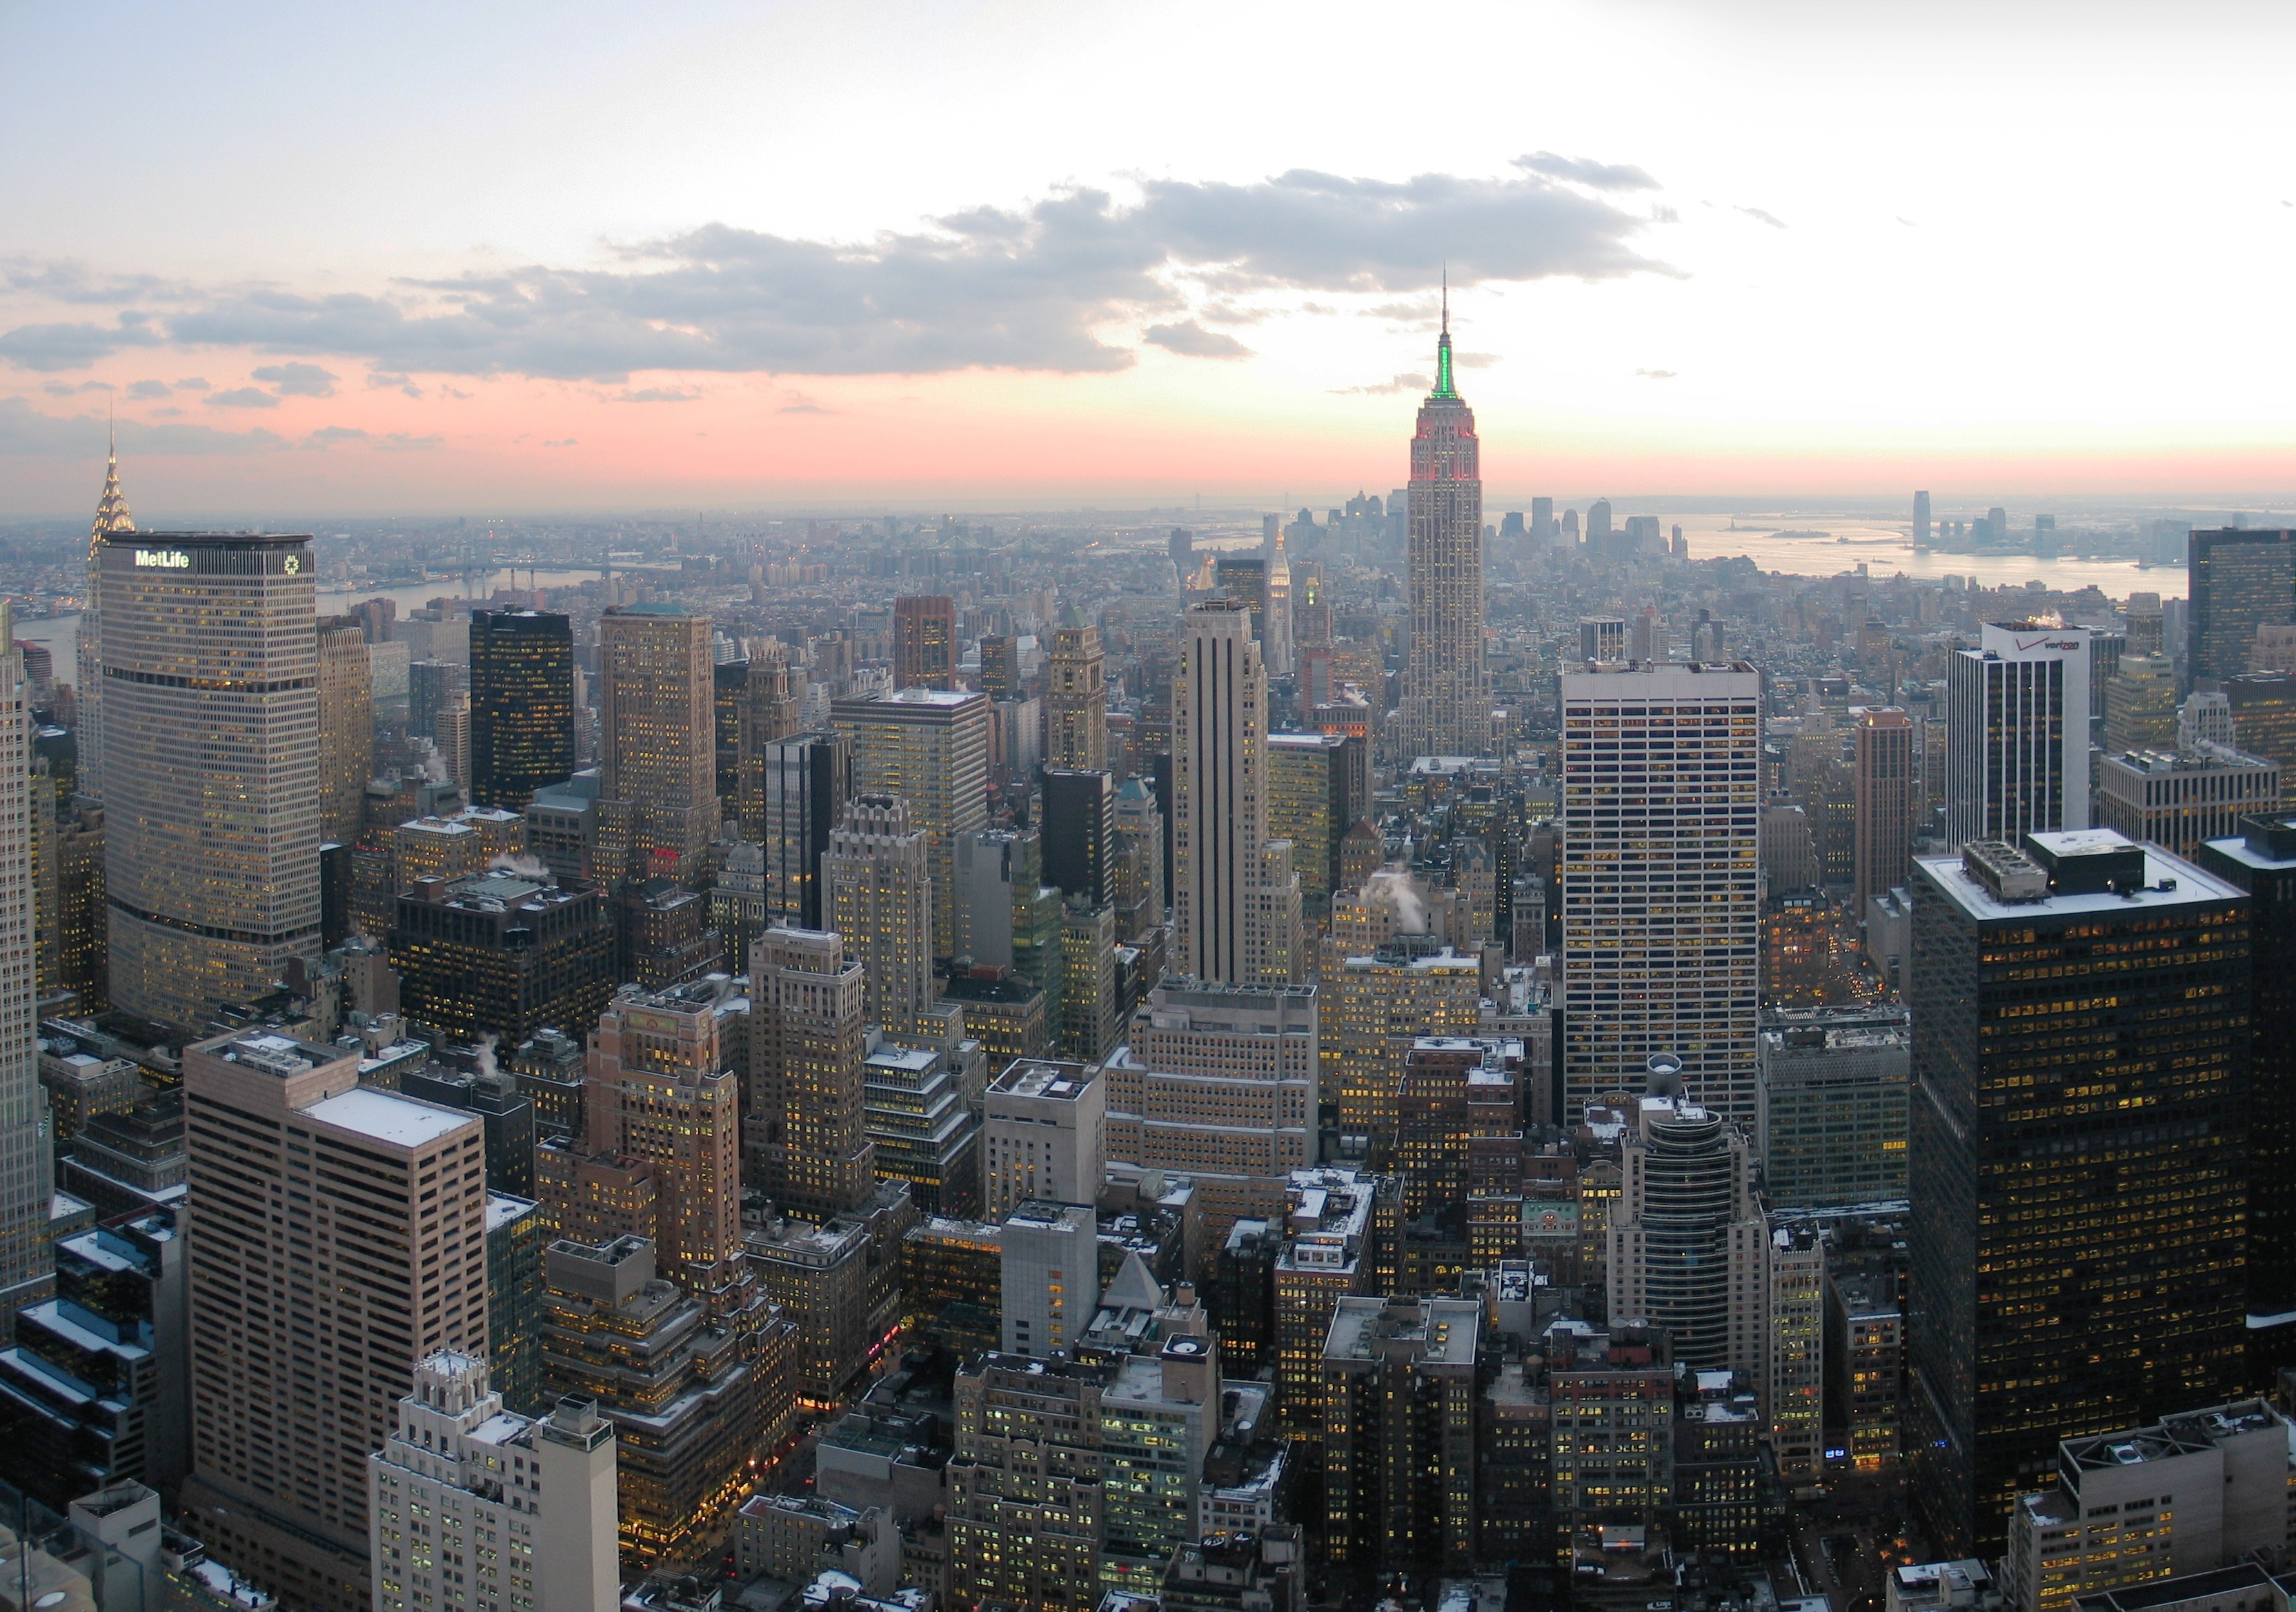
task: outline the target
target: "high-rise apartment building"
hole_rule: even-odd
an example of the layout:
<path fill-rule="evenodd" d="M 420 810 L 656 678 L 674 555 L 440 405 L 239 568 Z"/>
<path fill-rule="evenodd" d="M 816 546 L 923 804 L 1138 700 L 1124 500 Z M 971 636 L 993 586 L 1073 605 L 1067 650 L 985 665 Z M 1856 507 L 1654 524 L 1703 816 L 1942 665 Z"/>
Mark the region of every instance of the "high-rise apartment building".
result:
<path fill-rule="evenodd" d="M 819 863 L 854 792 L 852 741 L 849 734 L 823 730 L 763 742 L 759 752 L 757 839 L 766 855 L 767 923 L 816 929 L 825 926 Z"/>
<path fill-rule="evenodd" d="M 945 693 L 956 687 L 956 604 L 944 593 L 893 600 L 893 686 L 897 689 L 938 689 Z"/>
<path fill-rule="evenodd" d="M 1411 623 L 1410 656 L 1401 723 L 1405 746 L 1414 754 L 1476 755 L 1491 748 L 1490 690 L 1484 639 L 1483 530 L 1478 443 L 1472 413 L 1456 389 L 1447 310 L 1438 350 L 1436 384 L 1421 407 L 1411 450 L 1407 577 Z"/>
<path fill-rule="evenodd" d="M 2171 749 L 2177 745 L 2177 707 L 2174 667 L 2165 655 L 2124 652 L 2105 687 L 2103 748 L 2109 756 L 2137 749 Z"/>
<path fill-rule="evenodd" d="M 834 932 L 775 927 L 756 943 L 750 953 L 750 1087 L 745 1141 L 750 1179 L 787 1210 L 824 1219 L 865 1202 L 874 1182 L 873 1150 L 866 1133 L 865 1061 L 867 1052 L 865 970 Z"/>
<path fill-rule="evenodd" d="M 563 614 L 525 610 L 472 611 L 470 645 L 470 798 L 472 803 L 521 813 L 537 790 L 570 777 L 575 771 L 573 649 L 570 620 Z"/>
<path fill-rule="evenodd" d="M 317 670 L 319 701 L 321 839 L 348 845 L 364 829 L 365 789 L 374 772 L 373 717 L 369 649 L 357 617 L 336 615 L 317 622 Z"/>
<path fill-rule="evenodd" d="M 1914 1081 L 1909 1153 L 1913 1494 L 1931 1540 L 1956 1554 L 1999 1552 L 2013 1498 L 2046 1482 L 2061 1438 L 2128 1426 L 2175 1407 L 2218 1402 L 2243 1379 L 2249 916 L 2242 890 L 2167 854 L 2100 831 L 2029 835 L 2021 850 L 1992 839 L 1971 844 L 1961 857 L 1916 859 L 1912 976 Z"/>
<path fill-rule="evenodd" d="M 1350 1579 L 1368 1584 L 1382 1573 L 1458 1573 L 1472 1569 L 1477 1544 L 1476 1364 L 1482 1324 L 1482 1305 L 1472 1299 L 1344 1297 L 1335 1302 L 1323 1353 L 1324 1538 L 1328 1560 Z"/>
<path fill-rule="evenodd" d="M 2219 680 L 2246 671 L 2259 626 L 2296 623 L 2296 530 L 2223 528 L 2191 530 L 2188 540 L 2189 623 L 2186 637 L 2189 681 Z"/>
<path fill-rule="evenodd" d="M 1759 989 L 1760 674 L 1747 664 L 1567 673 L 1562 678 L 1563 784 L 1561 801 L 1563 1030 L 1559 1055 L 1565 1124 L 1574 1122 L 1587 1100 L 1610 1091 L 1640 1089 L 1647 1059 L 1661 1051 L 1680 1057 L 1688 1095 L 1743 1129 L 1752 1125 Z"/>
<path fill-rule="evenodd" d="M 1855 718 L 1854 914 L 1862 921 L 1871 899 L 1903 886 L 1908 875 L 1917 790 L 1914 749 L 1916 730 L 1906 711 L 1894 708 L 1864 708 Z"/>
<path fill-rule="evenodd" d="M 1267 678 L 1242 602 L 1216 598 L 1190 607 L 1174 690 L 1175 772 L 1173 789 L 1175 973 L 1210 982 L 1282 984 L 1302 977 L 1300 890 L 1289 842 L 1271 839 L 1268 832 Z"/>
<path fill-rule="evenodd" d="M 1098 630 L 1070 606 L 1054 632 L 1045 704 L 1045 762 L 1050 767 L 1103 770 L 1109 766 L 1109 757 L 1104 658 Z"/>
<path fill-rule="evenodd" d="M 481 1356 L 448 1349 L 420 1362 L 387 1444 L 368 1459 L 378 1612 L 520 1612 L 521 1608 L 566 1608 L 570 1612 L 613 1612 L 620 1606 L 615 1430 L 590 1402 L 566 1398 L 539 1420 L 507 1411 Z"/>
<path fill-rule="evenodd" d="M 834 726 L 852 741 L 854 789 L 857 792 L 899 797 L 906 803 L 911 826 L 924 833 L 933 893 L 933 956 L 955 955 L 955 845 L 958 837 L 986 827 L 989 703 L 984 695 L 914 686 L 878 698 L 840 698 L 832 706 Z"/>
<path fill-rule="evenodd" d="M 820 866 L 825 888 L 828 926 L 842 938 L 848 956 L 862 964 L 866 983 L 865 1021 L 897 1037 L 917 1034 L 933 1001 L 931 937 L 933 898 L 925 835 L 912 826 L 906 803 L 898 797 L 865 793 L 852 800 L 843 824 L 833 832 Z"/>
<path fill-rule="evenodd" d="M 111 533 L 99 546 L 105 730 L 108 736 L 106 872 L 112 1001 L 123 1011 L 184 1030 L 204 1025 L 217 1002 L 252 1000 L 283 977 L 289 958 L 316 956 L 321 934 L 318 656 L 309 538 L 292 535 Z"/>
<path fill-rule="evenodd" d="M 1956 651 L 1948 661 L 1947 839 L 1956 846 L 1983 839 L 2015 839 L 2025 833 L 2084 830 L 2089 826 L 2089 629 L 2026 622 L 1983 624 L 1979 648 Z"/>
<path fill-rule="evenodd" d="M 214 1038 L 185 1049 L 184 1082 L 189 1120 L 189 1221 L 193 1469 L 182 1502 L 202 1538 L 290 1604 L 336 1612 L 366 1612 L 372 1606 L 367 1455 L 385 1444 L 419 1362 L 447 1348 L 484 1358 L 488 1348 L 483 1126 L 479 1117 L 358 1084 L 360 1050 L 316 1046 L 269 1033 Z"/>
<path fill-rule="evenodd" d="M 601 871 L 609 880 L 665 874 L 688 885 L 700 878 L 721 817 L 716 790 L 711 620 L 672 606 L 646 604 L 609 609 L 600 620 Z"/>

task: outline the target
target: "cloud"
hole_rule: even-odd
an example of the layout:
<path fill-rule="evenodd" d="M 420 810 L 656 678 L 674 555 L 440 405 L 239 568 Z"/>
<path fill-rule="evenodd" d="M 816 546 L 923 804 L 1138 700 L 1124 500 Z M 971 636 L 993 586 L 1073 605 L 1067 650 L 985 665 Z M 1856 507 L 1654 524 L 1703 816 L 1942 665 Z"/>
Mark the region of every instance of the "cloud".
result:
<path fill-rule="evenodd" d="M 397 388 L 411 397 L 419 398 L 423 396 L 422 389 L 414 382 L 408 374 L 373 370 L 367 374 L 365 384 L 370 389 Z"/>
<path fill-rule="evenodd" d="M 416 436 L 406 433 L 390 433 L 375 441 L 375 446 L 383 451 L 427 451 L 442 447 L 445 438 L 438 435 Z"/>
<path fill-rule="evenodd" d="M 336 375 L 315 364 L 301 363 L 258 367 L 250 372 L 254 380 L 274 383 L 277 394 L 283 397 L 330 397 L 334 395 Z"/>
<path fill-rule="evenodd" d="M 1655 380 L 1669 380 L 1677 378 L 1678 372 L 1669 370 L 1643 368 L 1638 368 L 1635 372 L 1639 377 Z"/>
<path fill-rule="evenodd" d="M 1734 209 L 1772 227 L 1783 230 L 1790 227 L 1782 220 L 1760 208 L 1739 206 Z"/>
<path fill-rule="evenodd" d="M 803 401 L 783 406 L 776 412 L 785 414 L 808 414 L 824 415 L 835 412 L 810 401 Z"/>
<path fill-rule="evenodd" d="M 210 383 L 202 378 L 193 377 L 178 380 L 175 384 L 177 389 L 204 392 L 212 389 Z"/>
<path fill-rule="evenodd" d="M 545 439 L 542 446 L 546 448 L 560 448 L 578 446 L 578 439 L 569 438 L 561 439 Z"/>
<path fill-rule="evenodd" d="M 1143 333 L 1144 340 L 1182 356 L 1222 359 L 1235 359 L 1250 356 L 1250 350 L 1229 335 L 1207 330 L 1193 320 L 1148 326 Z"/>
<path fill-rule="evenodd" d="M 184 412 L 180 407 L 166 406 L 152 409 L 148 412 L 152 417 L 169 418 L 180 417 Z"/>
<path fill-rule="evenodd" d="M 1431 388 L 1432 383 L 1427 376 L 1414 372 L 1396 375 L 1388 382 L 1332 389 L 1340 395 L 1389 395 L 1425 390 Z"/>
<path fill-rule="evenodd" d="M 217 392 L 205 399 L 209 405 L 232 407 L 274 408 L 279 405 L 279 397 L 273 393 L 250 386 Z"/>
<path fill-rule="evenodd" d="M 370 434 L 364 429 L 336 426 L 328 426 L 314 430 L 306 438 L 301 446 L 306 448 L 325 448 L 340 442 L 365 441 L 370 439 Z"/>
<path fill-rule="evenodd" d="M 977 368 L 1080 372 L 1123 370 L 1137 355 L 1103 332 L 1144 318 L 1192 324 L 1191 302 L 1261 291 L 1411 294 L 1433 289 L 1447 260 L 1455 287 L 1562 276 L 1595 280 L 1673 271 L 1636 253 L 1632 241 L 1647 223 L 1587 188 L 1638 184 L 1637 171 L 1586 163 L 1562 176 L 1522 164 L 1500 178 L 1427 173 L 1398 182 L 1295 170 L 1250 184 L 1150 179 L 1128 203 L 1096 188 L 1067 189 L 1019 209 L 977 207 L 857 243 L 796 239 L 713 224 L 627 248 L 603 267 L 534 266 L 394 283 L 385 293 L 316 293 L 270 283 L 222 287 L 180 298 L 169 312 L 145 323 L 24 325 L 0 334 L 0 357 L 26 368 L 71 369 L 129 346 L 217 347 L 289 357 L 364 360 L 380 375 L 522 376 L 617 383 L 644 371 L 803 374 L 931 373 Z"/>
<path fill-rule="evenodd" d="M 101 413 L 64 419 L 39 413 L 22 398 L 0 398 L 0 457 L 55 457 L 86 461 L 101 457 L 106 422 Z M 118 440 L 122 454 L 137 457 L 227 454 L 275 450 L 287 445 L 276 433 L 258 428 L 245 431 L 232 431 L 199 424 L 152 424 L 124 417 L 116 423 Z"/>
<path fill-rule="evenodd" d="M 150 399 L 168 396 L 172 389 L 166 381 L 156 380 L 144 380 L 133 383 L 126 389 L 125 396 L 131 399 Z"/>
<path fill-rule="evenodd" d="M 92 380 L 75 384 L 53 380 L 43 383 L 41 389 L 48 395 L 62 397 L 75 396 L 86 392 L 111 392 L 113 389 L 110 383 Z"/>
<path fill-rule="evenodd" d="M 1551 152 L 1538 152 L 1513 159 L 1514 166 L 1545 176 L 1599 189 L 1614 190 L 1656 189 L 1658 183 L 1638 166 L 1605 164 L 1585 159 L 1566 158 Z"/>
<path fill-rule="evenodd" d="M 1453 360 L 1455 367 L 1472 369 L 1489 367 L 1500 362 L 1499 355 L 1479 353 L 1465 353 L 1455 351 Z"/>
<path fill-rule="evenodd" d="M 178 299 L 195 295 L 193 289 L 181 282 L 167 281 L 152 275 L 99 274 L 83 262 L 70 259 L 45 261 L 19 258 L 0 262 L 0 284 L 12 290 L 25 292 L 69 304 L 106 306 L 142 299 Z"/>
<path fill-rule="evenodd" d="M 681 403 L 698 400 L 701 394 L 693 390 L 675 388 L 647 388 L 636 390 L 624 389 L 610 400 L 627 403 Z"/>

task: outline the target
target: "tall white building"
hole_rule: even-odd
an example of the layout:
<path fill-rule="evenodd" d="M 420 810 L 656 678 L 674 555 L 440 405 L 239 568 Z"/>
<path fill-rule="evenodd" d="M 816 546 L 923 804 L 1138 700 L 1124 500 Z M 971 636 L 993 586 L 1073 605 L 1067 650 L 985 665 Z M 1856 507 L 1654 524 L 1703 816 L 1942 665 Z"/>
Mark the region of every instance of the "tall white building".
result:
<path fill-rule="evenodd" d="M 1174 974 L 1220 984 L 1284 984 L 1300 978 L 1304 966 L 1300 888 L 1288 841 L 1269 840 L 1268 683 L 1259 645 L 1252 637 L 1248 601 L 1218 597 L 1194 604 L 1187 612 L 1174 695 L 1173 876 L 1176 939 Z"/>
<path fill-rule="evenodd" d="M 1948 661 L 1946 802 L 1948 839 L 1955 847 L 1989 838 L 2018 843 L 2024 833 L 2080 830 L 2091 826 L 2089 794 L 2090 630 L 2050 623 L 2014 622 L 1982 626 L 1979 648 L 1957 651 Z"/>
<path fill-rule="evenodd" d="M 107 815 L 106 866 L 111 1000 L 121 1011 L 184 1030 L 206 1025 L 218 1002 L 249 1001 L 279 981 L 291 957 L 316 955 L 320 941 L 320 717 L 313 564 L 308 536 L 112 531 L 97 543 Z"/>
<path fill-rule="evenodd" d="M 49 1104 L 38 1077 L 34 937 L 35 882 L 32 862 L 30 771 L 31 716 L 22 649 L 14 641 L 10 607 L 0 600 L 0 1313 L 9 1331 L 17 1310 L 45 1294 L 53 1277 L 54 1256 L 48 1240 L 53 1171 L 51 1145 L 45 1130 Z"/>
<path fill-rule="evenodd" d="M 368 1458 L 376 1612 L 612 1612 L 620 1603 L 618 1546 L 617 1452 L 613 1428 L 591 1402 L 565 1398 L 538 1420 L 506 1412 L 480 1357 L 450 1349 L 428 1357 L 417 1366 L 412 1392 L 399 1401 L 397 1425 L 384 1446 Z"/>
<path fill-rule="evenodd" d="M 487 1358 L 488 1290 L 484 1128 L 479 1116 L 358 1084 L 360 1047 L 315 1046 L 275 1033 L 250 1033 L 198 1043 L 184 1051 L 193 1467 L 181 1500 L 193 1531 L 286 1604 L 319 1612 L 366 1612 L 372 1605 L 367 1455 L 384 1445 L 420 1362 L 446 1349 Z"/>
<path fill-rule="evenodd" d="M 1563 1028 L 1560 1058 L 1566 1123 L 1574 1122 L 1589 1097 L 1642 1087 L 1647 1059 L 1661 1051 L 1679 1057 L 1688 1094 L 1751 1134 L 1756 1116 L 1760 932 L 1760 673 L 1743 663 L 1565 673 L 1562 681 L 1562 880 Z"/>
<path fill-rule="evenodd" d="M 1090 1326 L 1100 1303 L 1097 1216 L 1092 1205 L 1032 1200 L 1018 1205 L 1003 1223 L 1000 1240 L 1002 1342 L 1005 1353 L 1045 1356 L 1067 1346 Z"/>
<path fill-rule="evenodd" d="M 1023 1201 L 1043 1199 L 1059 1203 L 1089 1203 L 1097 1199 L 1103 1172 L 1103 1117 L 1105 1090 L 1100 1065 L 1024 1058 L 1013 1062 L 986 1090 L 982 1218 L 1000 1223 Z"/>

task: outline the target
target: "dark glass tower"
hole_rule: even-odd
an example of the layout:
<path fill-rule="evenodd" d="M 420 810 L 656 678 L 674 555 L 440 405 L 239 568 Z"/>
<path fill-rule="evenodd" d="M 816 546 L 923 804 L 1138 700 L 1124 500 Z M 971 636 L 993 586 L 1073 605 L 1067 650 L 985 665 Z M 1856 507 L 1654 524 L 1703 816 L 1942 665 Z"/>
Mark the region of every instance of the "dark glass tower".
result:
<path fill-rule="evenodd" d="M 2190 679 L 2222 679 L 2247 670 L 2258 625 L 2296 622 L 2296 530 L 2193 529 L 2188 539 L 2189 627 L 2187 642 Z"/>
<path fill-rule="evenodd" d="M 1049 767 L 1043 775 L 1042 833 L 1045 879 L 1070 899 L 1083 899 L 1095 909 L 1111 900 L 1111 859 L 1114 842 L 1115 779 L 1111 772 Z"/>
<path fill-rule="evenodd" d="M 522 812 L 537 790 L 569 778 L 574 771 L 572 639 L 569 617 L 561 614 L 523 610 L 472 612 L 470 642 L 472 801 L 505 810 Z"/>
<path fill-rule="evenodd" d="M 1933 1545 L 1950 1556 L 2000 1556 L 2013 1497 L 2048 1484 L 2062 1439 L 2124 1428 L 2235 1396 L 2244 1376 L 2250 904 L 2240 889 L 2156 848 L 2094 830 L 1972 842 L 1961 858 L 1917 859 L 1914 910 L 1908 1409 L 1915 1502 Z"/>

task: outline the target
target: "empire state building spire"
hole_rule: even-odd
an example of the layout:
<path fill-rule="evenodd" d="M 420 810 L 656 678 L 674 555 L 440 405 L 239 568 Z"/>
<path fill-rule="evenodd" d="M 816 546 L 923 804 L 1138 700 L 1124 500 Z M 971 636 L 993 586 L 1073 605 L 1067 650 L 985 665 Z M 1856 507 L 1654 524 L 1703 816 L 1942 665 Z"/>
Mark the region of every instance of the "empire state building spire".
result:
<path fill-rule="evenodd" d="M 1415 754 L 1476 755 L 1490 748 L 1490 699 L 1484 637 L 1483 539 L 1479 448 L 1472 413 L 1456 391 L 1447 314 L 1447 271 L 1435 386 L 1421 407 L 1413 440 L 1407 499 L 1409 534 L 1407 572 L 1411 639 L 1402 725 L 1404 743 Z"/>

